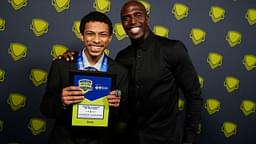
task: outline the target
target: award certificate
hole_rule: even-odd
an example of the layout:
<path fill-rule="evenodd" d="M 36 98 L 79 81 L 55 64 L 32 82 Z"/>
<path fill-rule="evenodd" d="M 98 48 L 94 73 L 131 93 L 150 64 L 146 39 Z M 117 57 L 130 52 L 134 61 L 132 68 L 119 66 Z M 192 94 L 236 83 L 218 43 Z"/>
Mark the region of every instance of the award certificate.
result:
<path fill-rule="evenodd" d="M 99 72 L 77 71 L 70 71 L 70 84 L 75 86 L 79 86 L 81 88 L 85 98 L 82 102 L 73 105 L 72 110 L 72 126 L 88 126 L 103 127 L 107 127 L 108 125 L 109 106 L 108 101 L 106 97 L 113 88 L 115 83 L 115 75 L 109 73 L 103 72 Z"/>

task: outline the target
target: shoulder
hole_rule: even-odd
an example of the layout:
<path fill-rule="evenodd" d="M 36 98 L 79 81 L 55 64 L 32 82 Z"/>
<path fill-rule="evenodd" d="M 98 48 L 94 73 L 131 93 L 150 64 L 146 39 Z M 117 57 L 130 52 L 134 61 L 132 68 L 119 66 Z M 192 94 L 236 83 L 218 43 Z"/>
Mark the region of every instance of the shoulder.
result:
<path fill-rule="evenodd" d="M 134 59 L 135 55 L 135 51 L 133 47 L 131 46 L 129 46 L 124 49 L 118 52 L 118 53 L 115 58 L 116 62 L 117 62 L 123 65 L 130 65 Z"/>
<path fill-rule="evenodd" d="M 51 68 L 53 68 L 57 69 L 55 68 L 60 69 L 66 69 L 70 68 L 70 66 L 75 64 L 75 60 L 73 61 L 67 61 L 63 59 L 57 59 L 53 60 L 51 64 Z"/>
<path fill-rule="evenodd" d="M 75 62 L 75 60 L 73 61 L 67 61 L 63 59 L 56 59 L 52 61 L 53 64 L 58 65 L 69 65 Z"/>
<path fill-rule="evenodd" d="M 127 69 L 122 65 L 110 58 L 108 60 L 109 67 L 109 71 L 110 73 L 114 73 L 118 75 L 127 75 L 128 73 Z"/>
<path fill-rule="evenodd" d="M 163 50 L 164 53 L 170 55 L 168 54 L 173 55 L 180 54 L 185 52 L 186 54 L 187 50 L 186 47 L 183 42 L 179 41 L 181 40 L 170 39 L 163 37 L 162 37 L 155 35 L 155 38 L 154 36 L 156 43 L 157 47 L 158 47 L 162 50 Z"/>
<path fill-rule="evenodd" d="M 121 58 L 127 57 L 131 57 L 132 56 L 135 49 L 132 45 L 128 45 L 127 47 L 123 49 L 118 52 L 116 58 L 122 57 Z"/>
<path fill-rule="evenodd" d="M 185 47 L 184 43 L 179 40 L 173 39 L 168 39 L 168 38 L 155 35 L 155 39 L 158 44 L 158 45 L 162 45 L 163 47 L 174 48 L 174 49 L 177 48 L 185 48 Z"/>
<path fill-rule="evenodd" d="M 175 64 L 183 61 L 189 58 L 188 52 L 186 47 L 183 42 L 182 42 L 179 40 L 169 39 L 164 37 L 156 36 L 155 35 L 156 43 L 157 47 L 160 49 L 161 53 L 163 56 L 163 58 L 171 64 Z"/>
<path fill-rule="evenodd" d="M 117 69 L 121 71 L 126 71 L 126 68 L 117 62 L 115 61 L 111 58 L 109 58 L 108 61 L 109 61 L 109 65 L 113 68 Z"/>

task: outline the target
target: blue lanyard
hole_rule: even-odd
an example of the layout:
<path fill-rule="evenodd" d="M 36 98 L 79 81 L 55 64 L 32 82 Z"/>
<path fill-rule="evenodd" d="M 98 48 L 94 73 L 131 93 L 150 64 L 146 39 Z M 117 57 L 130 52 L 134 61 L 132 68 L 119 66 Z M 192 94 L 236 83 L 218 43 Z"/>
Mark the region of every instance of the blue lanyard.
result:
<path fill-rule="evenodd" d="M 84 66 L 82 54 L 83 50 L 82 50 L 78 53 L 77 60 L 77 64 L 78 70 L 85 70 L 85 66 Z M 105 53 L 103 59 L 100 70 L 99 71 L 103 72 L 107 72 L 108 68 L 107 61 L 107 56 L 106 58 Z"/>

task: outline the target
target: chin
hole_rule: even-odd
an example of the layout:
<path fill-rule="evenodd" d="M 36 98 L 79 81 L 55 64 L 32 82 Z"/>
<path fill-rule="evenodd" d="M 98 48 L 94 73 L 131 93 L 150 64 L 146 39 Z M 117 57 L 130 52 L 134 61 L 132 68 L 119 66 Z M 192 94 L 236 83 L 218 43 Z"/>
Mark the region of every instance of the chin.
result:
<path fill-rule="evenodd" d="M 141 34 L 134 35 L 130 34 L 130 38 L 134 40 L 138 40 L 142 38 L 144 36 Z"/>
<path fill-rule="evenodd" d="M 97 57 L 101 55 L 101 52 L 93 52 L 95 53 L 91 53 L 89 54 L 93 57 Z"/>
<path fill-rule="evenodd" d="M 100 56 L 100 54 L 91 54 L 92 57 L 96 57 Z"/>
<path fill-rule="evenodd" d="M 144 38 L 141 36 L 135 36 L 137 37 L 134 36 L 129 38 L 133 41 L 139 41 Z"/>

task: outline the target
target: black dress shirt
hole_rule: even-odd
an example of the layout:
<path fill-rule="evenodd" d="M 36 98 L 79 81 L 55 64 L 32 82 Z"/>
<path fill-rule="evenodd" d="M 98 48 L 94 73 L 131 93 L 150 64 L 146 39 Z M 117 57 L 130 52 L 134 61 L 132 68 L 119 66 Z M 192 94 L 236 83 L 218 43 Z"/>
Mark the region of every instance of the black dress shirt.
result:
<path fill-rule="evenodd" d="M 157 36 L 150 32 L 149 36 L 143 41 L 138 43 L 134 43 L 118 53 L 116 60 L 123 65 L 129 70 L 130 77 L 128 103 L 129 101 L 129 109 L 131 113 L 131 119 L 128 127 L 131 129 L 131 133 L 137 140 L 139 144 L 179 144 L 182 142 L 194 142 L 197 130 L 201 117 L 201 112 L 202 102 L 200 85 L 198 80 L 198 76 L 185 47 L 180 41 L 172 40 Z M 178 107 L 178 101 L 180 94 L 179 95 L 180 90 L 182 91 L 186 101 L 186 107 L 185 120 L 183 123 Z"/>

